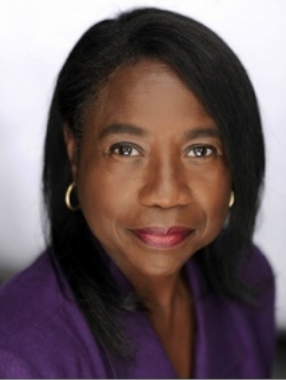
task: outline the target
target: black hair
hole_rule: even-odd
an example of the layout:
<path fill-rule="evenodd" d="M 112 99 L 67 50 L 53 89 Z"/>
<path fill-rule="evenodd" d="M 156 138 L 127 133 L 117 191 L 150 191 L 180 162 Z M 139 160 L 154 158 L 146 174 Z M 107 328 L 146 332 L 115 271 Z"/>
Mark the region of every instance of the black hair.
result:
<path fill-rule="evenodd" d="M 115 316 L 118 311 L 126 309 L 126 295 L 122 295 L 113 282 L 100 252 L 100 248 L 96 248 L 89 237 L 88 227 L 81 212 L 72 212 L 64 205 L 65 193 L 72 180 L 70 164 L 66 151 L 62 126 L 66 123 L 79 140 L 83 132 L 85 112 L 90 102 L 95 100 L 111 74 L 119 67 L 136 63 L 141 59 L 151 59 L 166 63 L 194 93 L 217 124 L 224 143 L 235 196 L 235 203 L 229 214 L 227 224 L 215 241 L 195 255 L 213 289 L 233 298 L 248 300 L 250 293 L 236 274 L 246 248 L 251 244 L 263 181 L 265 167 L 264 144 L 260 117 L 255 93 L 246 71 L 237 57 L 221 38 L 199 22 L 173 12 L 152 8 L 143 8 L 120 14 L 117 18 L 105 20 L 94 25 L 81 37 L 69 55 L 60 72 L 50 108 L 45 145 L 43 180 L 45 204 L 50 225 L 49 245 L 54 256 L 59 263 L 87 320 L 97 340 L 106 353 L 120 357 L 126 357 L 130 354 L 123 330 L 118 324 Z"/>

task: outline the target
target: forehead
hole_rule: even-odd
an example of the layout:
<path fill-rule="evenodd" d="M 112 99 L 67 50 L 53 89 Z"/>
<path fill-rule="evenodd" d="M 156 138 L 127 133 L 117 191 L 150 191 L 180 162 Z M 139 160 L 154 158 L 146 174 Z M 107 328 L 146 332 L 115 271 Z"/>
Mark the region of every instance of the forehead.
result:
<path fill-rule="evenodd" d="M 96 112 L 92 112 L 92 107 L 88 115 L 94 120 L 100 121 L 105 124 L 120 121 L 124 122 L 128 120 L 128 122 L 144 126 L 145 123 L 157 120 L 161 123 L 168 122 L 168 124 L 172 121 L 177 123 L 179 120 L 202 119 L 206 122 L 213 124 L 213 119 L 209 116 L 201 103 L 187 86 L 167 64 L 161 62 L 144 60 L 134 64 L 120 67 L 110 76 L 108 81 L 102 90 L 99 97 Z"/>

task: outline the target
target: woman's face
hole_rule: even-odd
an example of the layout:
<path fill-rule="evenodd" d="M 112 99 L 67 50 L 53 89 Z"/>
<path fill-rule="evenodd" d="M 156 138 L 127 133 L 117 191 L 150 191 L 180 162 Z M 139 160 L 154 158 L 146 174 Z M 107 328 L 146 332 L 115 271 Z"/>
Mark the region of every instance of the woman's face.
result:
<path fill-rule="evenodd" d="M 81 209 L 90 228 L 112 259 L 126 275 L 161 276 L 176 274 L 191 255 L 215 239 L 222 227 L 228 211 L 231 183 L 223 145 L 216 124 L 193 94 L 168 66 L 158 62 L 143 61 L 134 65 L 120 68 L 111 77 L 96 104 L 88 109 L 79 155 L 76 160 L 76 142 L 72 134 L 66 131 L 66 140 Z"/>

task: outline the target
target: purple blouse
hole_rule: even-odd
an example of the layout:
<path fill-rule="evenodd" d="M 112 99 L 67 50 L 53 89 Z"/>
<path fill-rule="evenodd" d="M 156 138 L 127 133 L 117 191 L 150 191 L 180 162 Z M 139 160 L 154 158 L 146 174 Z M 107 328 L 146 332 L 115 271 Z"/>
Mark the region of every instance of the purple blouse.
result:
<path fill-rule="evenodd" d="M 47 251 L 39 257 L 30 267 L 17 275 L 0 288 L 0 378 L 177 378 L 175 371 L 148 319 L 142 311 L 129 311 L 124 318 L 124 325 L 137 347 L 135 360 L 131 363 L 111 366 L 108 359 L 92 336 L 89 328 L 70 291 L 69 298 L 64 295 L 59 285 Z M 256 308 L 227 299 L 210 291 L 196 260 L 190 259 L 185 266 L 188 281 L 194 295 L 196 319 L 195 354 L 193 360 L 193 378 L 266 378 L 271 376 L 274 353 L 274 289 L 273 285 L 260 297 L 259 304 Z M 256 247 L 253 251 L 249 274 L 255 277 L 272 273 L 266 260 Z M 126 286 L 126 280 L 113 263 L 112 273 L 121 286 Z"/>

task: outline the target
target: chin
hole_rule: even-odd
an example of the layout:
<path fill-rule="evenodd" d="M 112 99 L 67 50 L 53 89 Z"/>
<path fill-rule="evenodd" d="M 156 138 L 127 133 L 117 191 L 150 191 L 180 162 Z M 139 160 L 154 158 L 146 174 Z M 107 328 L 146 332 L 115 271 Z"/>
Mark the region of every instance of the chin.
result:
<path fill-rule="evenodd" d="M 174 260 L 174 256 L 170 253 L 171 257 L 166 257 L 166 252 L 159 255 L 165 257 L 159 257 L 158 253 L 154 254 L 158 257 L 154 258 L 147 258 L 147 262 L 142 263 L 136 262 L 137 271 L 144 276 L 149 277 L 163 277 L 172 276 L 178 274 L 188 258 L 185 260 Z"/>

